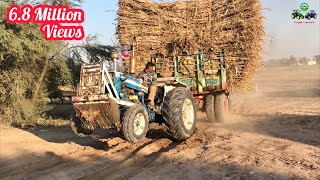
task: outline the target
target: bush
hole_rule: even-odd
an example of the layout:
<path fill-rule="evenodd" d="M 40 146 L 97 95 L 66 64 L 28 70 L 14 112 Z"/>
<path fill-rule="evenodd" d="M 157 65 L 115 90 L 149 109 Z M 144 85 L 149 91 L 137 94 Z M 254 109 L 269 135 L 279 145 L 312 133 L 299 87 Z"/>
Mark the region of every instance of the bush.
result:
<path fill-rule="evenodd" d="M 36 123 L 38 117 L 42 117 L 44 113 L 51 108 L 43 98 L 39 98 L 33 102 L 30 93 L 32 93 L 31 89 L 33 89 L 35 83 L 34 78 L 34 74 L 27 72 L 19 70 L 14 70 L 12 71 L 5 71 L 0 74 L 0 84 L 3 84 L 0 87 L 0 121 L 5 124 L 18 125 L 24 124 L 33 125 Z"/>

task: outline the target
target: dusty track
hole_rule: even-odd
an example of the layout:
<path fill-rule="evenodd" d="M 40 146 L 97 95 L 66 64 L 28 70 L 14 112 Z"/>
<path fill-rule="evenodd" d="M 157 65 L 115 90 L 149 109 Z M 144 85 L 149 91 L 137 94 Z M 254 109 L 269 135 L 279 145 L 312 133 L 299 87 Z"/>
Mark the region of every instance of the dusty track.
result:
<path fill-rule="evenodd" d="M 37 179 L 96 179 L 100 178 L 113 179 L 230 179 L 320 179 L 320 75 L 318 69 L 300 70 L 277 69 L 263 72 L 257 80 L 258 91 L 250 95 L 234 97 L 234 117 L 232 122 L 228 124 L 208 124 L 204 114 L 199 112 L 198 132 L 185 142 L 180 143 L 172 141 L 162 127 L 152 126 L 147 138 L 140 144 L 132 145 L 124 141 L 119 133 L 108 131 L 99 131 L 94 136 L 83 139 L 76 137 L 68 127 L 39 128 L 21 129 L 1 127 L 0 152 L 1 156 L 0 167 L 0 179 L 20 179 L 24 178 Z"/>

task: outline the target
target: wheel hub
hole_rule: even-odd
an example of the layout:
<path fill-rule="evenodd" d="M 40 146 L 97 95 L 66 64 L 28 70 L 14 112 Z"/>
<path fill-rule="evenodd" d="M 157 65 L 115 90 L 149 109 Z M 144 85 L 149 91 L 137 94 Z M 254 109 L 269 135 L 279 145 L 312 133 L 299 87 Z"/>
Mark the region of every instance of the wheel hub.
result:
<path fill-rule="evenodd" d="M 193 116 L 195 115 L 194 112 L 194 108 L 192 103 L 190 99 L 186 99 L 183 104 L 182 109 L 182 117 L 184 125 L 186 128 L 186 129 L 190 130 L 193 126 L 195 117 Z"/>
<path fill-rule="evenodd" d="M 141 135 L 144 131 L 144 129 L 146 125 L 146 121 L 145 116 L 141 113 L 140 113 L 136 115 L 134 119 L 134 123 L 133 126 L 134 132 L 137 136 Z"/>

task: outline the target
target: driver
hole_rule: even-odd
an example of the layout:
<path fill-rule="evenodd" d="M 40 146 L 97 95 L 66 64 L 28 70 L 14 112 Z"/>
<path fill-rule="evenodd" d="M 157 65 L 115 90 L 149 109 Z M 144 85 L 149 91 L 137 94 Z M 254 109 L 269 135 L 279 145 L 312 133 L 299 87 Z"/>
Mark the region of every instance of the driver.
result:
<path fill-rule="evenodd" d="M 147 86 L 148 86 L 149 91 L 148 100 L 150 100 L 150 105 L 154 110 L 155 106 L 154 99 L 155 99 L 157 88 L 156 86 L 157 82 L 157 76 L 153 69 L 154 69 L 155 65 L 151 62 L 148 62 L 146 65 L 145 69 L 138 75 L 138 78 L 142 79 L 144 81 L 144 85 Z"/>

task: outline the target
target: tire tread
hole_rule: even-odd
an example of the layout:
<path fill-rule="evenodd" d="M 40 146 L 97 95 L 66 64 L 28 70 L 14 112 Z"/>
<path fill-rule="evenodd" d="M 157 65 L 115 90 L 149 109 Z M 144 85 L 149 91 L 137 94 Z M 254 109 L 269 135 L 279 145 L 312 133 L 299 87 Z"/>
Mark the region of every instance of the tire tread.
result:
<path fill-rule="evenodd" d="M 168 93 L 163 104 L 163 109 L 162 113 L 166 124 L 173 138 L 179 141 L 182 141 L 186 139 L 191 136 L 194 132 L 195 126 L 192 130 L 191 129 L 192 133 L 185 132 L 183 122 L 181 118 L 181 106 L 186 97 L 192 100 L 194 106 L 194 102 L 193 97 L 190 91 L 185 88 L 180 88 L 180 87 L 174 89 Z M 196 115 L 195 117 L 195 124 L 196 122 Z"/>

